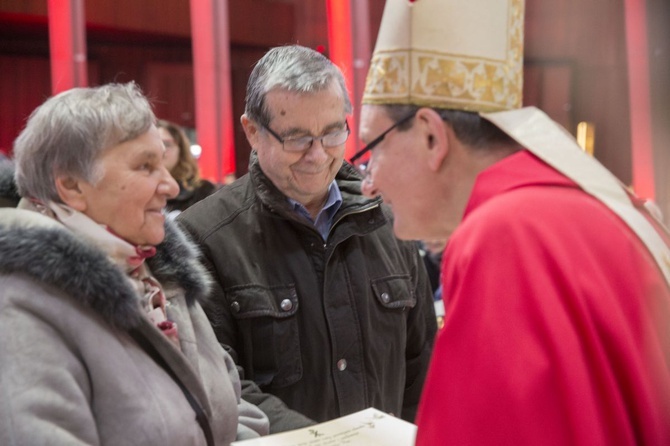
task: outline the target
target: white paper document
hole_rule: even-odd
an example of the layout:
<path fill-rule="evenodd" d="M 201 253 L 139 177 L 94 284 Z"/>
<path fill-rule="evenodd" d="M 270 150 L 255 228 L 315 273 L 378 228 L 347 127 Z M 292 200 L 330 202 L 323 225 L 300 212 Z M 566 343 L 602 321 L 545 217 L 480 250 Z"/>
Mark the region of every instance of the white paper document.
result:
<path fill-rule="evenodd" d="M 414 446 L 417 426 L 413 424 L 392 416 L 373 408 L 369 408 L 364 410 L 323 423 L 304 428 L 245 441 L 234 442 L 231 446 L 337 446 L 341 445 L 352 446 Z"/>

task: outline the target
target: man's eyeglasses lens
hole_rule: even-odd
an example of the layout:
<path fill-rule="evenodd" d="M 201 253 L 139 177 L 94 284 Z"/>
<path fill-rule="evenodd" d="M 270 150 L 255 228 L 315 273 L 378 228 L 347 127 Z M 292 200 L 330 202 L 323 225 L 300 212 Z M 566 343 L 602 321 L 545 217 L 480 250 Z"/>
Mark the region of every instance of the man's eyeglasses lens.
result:
<path fill-rule="evenodd" d="M 345 123 L 345 129 L 334 131 L 319 137 L 306 136 L 293 139 L 284 139 L 266 125 L 262 125 L 273 137 L 283 144 L 284 150 L 291 152 L 300 152 L 308 150 L 313 144 L 314 140 L 320 140 L 321 144 L 324 148 L 331 148 L 343 145 L 347 141 L 350 131 L 347 120 Z"/>

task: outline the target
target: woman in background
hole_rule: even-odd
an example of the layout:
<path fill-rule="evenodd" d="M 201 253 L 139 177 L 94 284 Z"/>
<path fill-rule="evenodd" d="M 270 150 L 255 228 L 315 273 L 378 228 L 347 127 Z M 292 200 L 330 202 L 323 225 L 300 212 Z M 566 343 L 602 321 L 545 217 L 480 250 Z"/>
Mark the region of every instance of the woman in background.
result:
<path fill-rule="evenodd" d="M 176 124 L 165 120 L 158 120 L 157 125 L 160 136 L 166 148 L 165 165 L 179 186 L 179 194 L 168 201 L 166 209 L 174 216 L 199 201 L 216 191 L 216 185 L 200 177 L 199 167 L 190 150 L 190 142 L 183 129 Z"/>
<path fill-rule="evenodd" d="M 56 444 L 81 445 L 229 445 L 232 441 L 255 437 L 268 432 L 267 416 L 240 398 L 239 378 L 233 361 L 218 342 L 199 302 L 207 295 L 210 278 L 199 262 L 197 251 L 171 221 L 166 223 L 162 209 L 180 190 L 163 163 L 164 149 L 151 107 L 134 83 L 69 90 L 49 99 L 33 113 L 14 146 L 17 187 L 22 198 L 17 209 L 0 209 L 0 430 L 0 445 Z"/>

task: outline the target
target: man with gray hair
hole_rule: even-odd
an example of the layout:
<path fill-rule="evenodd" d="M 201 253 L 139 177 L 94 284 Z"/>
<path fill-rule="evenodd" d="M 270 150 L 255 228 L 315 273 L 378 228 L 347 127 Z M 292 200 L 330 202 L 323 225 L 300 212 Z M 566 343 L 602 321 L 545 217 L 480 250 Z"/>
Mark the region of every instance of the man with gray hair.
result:
<path fill-rule="evenodd" d="M 372 406 L 413 421 L 431 352 L 436 324 L 430 285 L 415 242 L 401 242 L 393 236 L 390 210 L 377 198 L 369 199 L 361 196 L 361 175 L 343 160 L 345 143 L 350 133 L 347 120 L 351 105 L 341 71 L 319 52 L 295 45 L 271 49 L 254 68 L 247 85 L 246 110 L 240 120 L 252 149 L 248 174 L 187 210 L 178 219 L 200 245 L 218 284 L 206 309 L 220 342 L 231 348 L 246 376 L 266 392 L 276 395 L 292 409 L 319 423 Z M 248 392 L 244 398 L 259 405 L 271 418 L 271 432 L 301 427 L 306 421 L 285 416 L 279 406 L 271 407 Z"/>

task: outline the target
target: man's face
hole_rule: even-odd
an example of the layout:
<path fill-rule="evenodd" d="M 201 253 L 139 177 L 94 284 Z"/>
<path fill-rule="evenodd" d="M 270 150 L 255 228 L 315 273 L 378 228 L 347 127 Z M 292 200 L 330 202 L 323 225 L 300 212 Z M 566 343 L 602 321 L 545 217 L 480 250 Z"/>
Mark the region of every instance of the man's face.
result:
<path fill-rule="evenodd" d="M 427 181 L 427 175 L 419 147 L 422 143 L 421 136 L 412 120 L 410 129 L 401 131 L 396 128 L 387 133 L 384 138 L 370 153 L 370 157 L 367 167 L 367 176 L 362 185 L 362 192 L 369 197 L 381 195 L 385 203 L 392 207 L 394 216 L 394 232 L 400 239 L 422 239 L 426 237 L 426 225 L 436 218 L 431 209 L 432 189 Z M 361 112 L 360 136 L 363 143 L 368 143 L 376 138 L 395 123 L 380 106 L 363 105 Z"/>
<path fill-rule="evenodd" d="M 308 207 L 322 205 L 329 187 L 342 164 L 345 147 L 344 143 L 336 147 L 324 148 L 319 138 L 315 139 L 310 148 L 301 152 L 293 152 L 285 150 L 282 143 L 256 122 L 242 120 L 251 145 L 257 152 L 260 165 L 263 171 L 279 190 L 289 197 Z M 273 90 L 266 95 L 266 104 L 271 117 L 268 127 L 284 140 L 313 136 L 317 138 L 346 129 L 345 101 L 337 84 L 333 83 L 328 89 L 314 93 L 299 93 L 282 90 Z"/>

